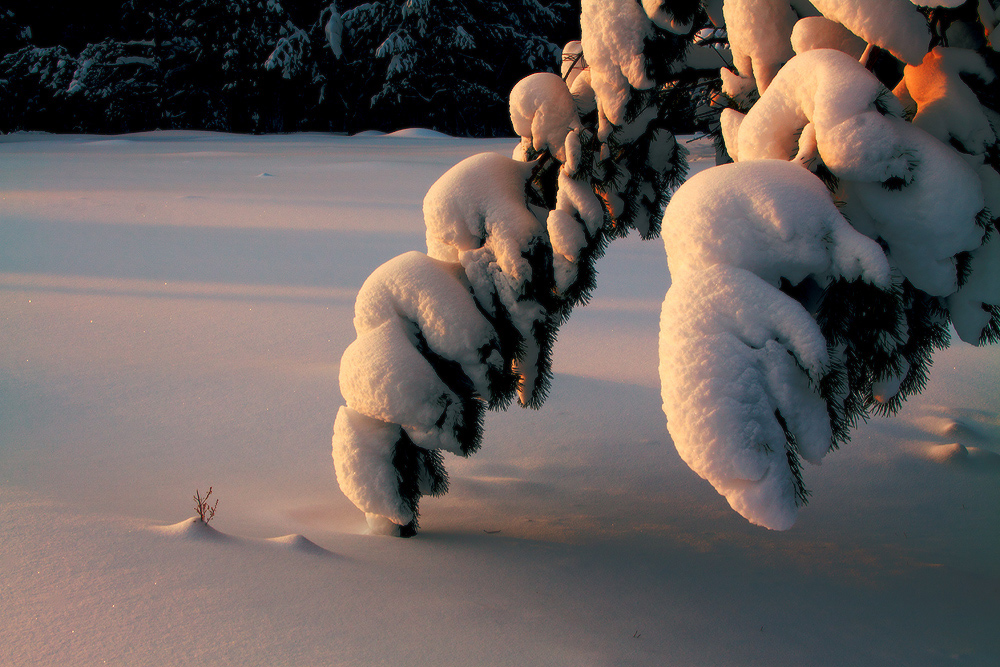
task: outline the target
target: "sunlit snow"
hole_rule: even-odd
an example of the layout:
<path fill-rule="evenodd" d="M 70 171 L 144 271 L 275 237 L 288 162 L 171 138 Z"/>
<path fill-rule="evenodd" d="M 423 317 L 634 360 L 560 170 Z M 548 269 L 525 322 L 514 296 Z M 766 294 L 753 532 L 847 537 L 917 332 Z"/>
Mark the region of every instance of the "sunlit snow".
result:
<path fill-rule="evenodd" d="M 657 350 L 660 305 L 669 282 L 661 241 L 615 240 L 602 261 L 595 297 L 564 326 L 555 348 L 553 389 L 542 409 L 489 413 L 482 451 L 468 460 L 448 456 L 451 493 L 421 503 L 421 535 L 406 541 L 367 535 L 364 515 L 338 490 L 329 442 L 337 412 L 339 359 L 354 337 L 354 300 L 365 278 L 388 259 L 425 246 L 421 203 L 430 185 L 455 163 L 484 150 L 510 156 L 517 140 L 461 140 L 415 131 L 350 137 L 315 134 L 257 137 L 181 132 L 105 137 L 18 134 L 0 137 L 0 602 L 0 664 L 448 665 L 990 665 L 1000 653 L 1000 560 L 1000 349 L 956 344 L 937 357 L 929 387 L 891 420 L 875 419 L 810 473 L 811 502 L 790 531 L 781 534 L 750 525 L 678 458 L 660 408 Z M 191 521 L 194 490 L 212 485 L 220 503 L 211 531 Z M 715 161 L 710 143 L 688 143 L 695 172 Z"/>

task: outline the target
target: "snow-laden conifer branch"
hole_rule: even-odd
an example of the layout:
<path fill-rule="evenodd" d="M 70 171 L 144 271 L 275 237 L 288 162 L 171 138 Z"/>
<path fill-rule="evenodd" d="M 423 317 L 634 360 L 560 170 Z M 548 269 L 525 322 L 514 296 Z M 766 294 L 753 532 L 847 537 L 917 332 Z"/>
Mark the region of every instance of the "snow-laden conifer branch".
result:
<path fill-rule="evenodd" d="M 800 459 L 817 464 L 828 450 L 849 438 L 849 429 L 872 413 L 890 414 L 926 384 L 933 351 L 949 344 L 948 324 L 973 345 L 997 340 L 1000 329 L 1000 245 L 993 211 L 999 210 L 996 59 L 990 39 L 996 22 L 991 5 L 978 13 L 971 3 L 936 3 L 944 7 L 924 12 L 905 0 L 727 0 L 724 9 L 737 72 L 722 70 L 723 92 L 734 104 L 722 112 L 721 127 L 728 152 L 738 163 L 705 171 L 678 189 L 664 218 L 664 236 L 672 278 L 661 321 L 661 379 L 668 428 L 682 457 L 750 521 L 775 529 L 789 528 L 808 496 Z M 873 67 L 873 44 L 899 59 L 883 54 Z"/>
<path fill-rule="evenodd" d="M 551 379 L 551 355 L 556 333 L 576 305 L 586 302 L 595 283 L 594 265 L 610 240 L 636 228 L 644 237 L 655 236 L 671 187 L 682 179 L 686 169 L 685 152 L 673 138 L 670 88 L 681 72 L 695 20 L 704 18 L 698 2 L 687 2 L 685 12 L 672 15 L 661 2 L 587 0 L 583 12 L 583 41 L 569 44 L 562 57 L 563 75 L 539 73 L 523 79 L 510 94 L 511 121 L 521 140 L 513 159 L 496 154 L 478 154 L 454 166 L 431 187 L 424 201 L 428 253 L 411 252 L 386 263 L 369 278 L 358 294 L 354 324 L 359 337 L 344 353 L 339 377 L 345 402 L 336 419 L 332 446 L 341 489 L 365 513 L 373 530 L 406 536 L 416 532 L 419 497 L 446 492 L 447 480 L 439 450 L 466 456 L 480 448 L 484 409 L 504 409 L 516 399 L 523 407 L 538 407 L 546 397 Z M 642 38 L 619 44 L 623 31 L 639 32 Z"/>

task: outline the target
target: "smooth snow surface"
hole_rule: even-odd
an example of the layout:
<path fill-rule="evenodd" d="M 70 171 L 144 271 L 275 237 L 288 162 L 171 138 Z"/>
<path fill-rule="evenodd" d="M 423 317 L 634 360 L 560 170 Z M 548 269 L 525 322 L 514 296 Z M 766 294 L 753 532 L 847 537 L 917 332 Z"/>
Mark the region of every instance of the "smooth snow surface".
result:
<path fill-rule="evenodd" d="M 617 240 L 607 249 L 592 302 L 574 312 L 555 345 L 553 390 L 542 409 L 488 414 L 483 449 L 470 459 L 447 456 L 451 491 L 421 503 L 421 533 L 408 540 L 367 535 L 365 518 L 337 488 L 329 440 L 337 414 L 339 358 L 355 336 L 353 302 L 365 279 L 383 262 L 425 245 L 420 203 L 431 184 L 461 159 L 486 150 L 509 155 L 517 141 L 308 134 L 259 138 L 173 131 L 110 138 L 21 134 L 0 137 L 0 543 L 0 665 L 338 665 L 697 667 L 994 665 L 1000 650 L 1000 465 L 1000 350 L 958 344 L 938 356 L 928 388 L 892 420 L 874 419 L 808 475 L 814 496 L 791 530 L 780 534 L 750 525 L 682 462 L 667 434 L 660 405 L 657 354 L 659 308 L 669 280 L 660 241 Z M 193 492 L 211 485 L 220 501 L 211 534 L 192 525 Z M 694 173 L 713 162 L 713 146 L 679 139 L 690 148 Z"/>

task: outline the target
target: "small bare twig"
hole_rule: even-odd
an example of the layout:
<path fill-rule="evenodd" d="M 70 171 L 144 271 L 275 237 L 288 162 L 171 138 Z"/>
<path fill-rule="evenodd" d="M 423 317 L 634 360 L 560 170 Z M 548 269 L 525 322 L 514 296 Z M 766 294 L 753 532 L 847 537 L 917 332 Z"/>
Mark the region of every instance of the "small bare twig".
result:
<path fill-rule="evenodd" d="M 583 55 L 582 51 L 578 53 L 571 56 L 563 56 L 563 61 L 573 61 L 563 77 L 564 81 L 568 80 L 569 75 L 577 66 L 583 58 L 584 54 Z M 587 68 L 582 69 L 589 69 L 589 67 L 585 67 Z"/>
<path fill-rule="evenodd" d="M 200 495 L 200 491 L 197 489 L 193 498 L 196 504 L 196 511 L 200 519 L 207 524 L 214 518 L 218 504 L 218 498 L 213 506 L 209 504 L 209 499 L 212 493 L 211 485 L 203 499 Z"/>

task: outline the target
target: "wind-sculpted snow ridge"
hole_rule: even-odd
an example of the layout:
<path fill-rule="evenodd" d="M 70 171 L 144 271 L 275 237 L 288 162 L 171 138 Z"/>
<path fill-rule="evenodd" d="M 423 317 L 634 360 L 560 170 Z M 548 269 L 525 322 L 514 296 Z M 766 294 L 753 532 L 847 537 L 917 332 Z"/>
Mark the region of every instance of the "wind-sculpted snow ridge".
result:
<path fill-rule="evenodd" d="M 811 1 L 824 16 L 763 25 L 748 13 L 751 2 L 725 3 L 736 66 L 747 68 L 728 75 L 754 78 L 761 97 L 746 113 L 725 109 L 721 122 L 729 155 L 738 162 L 702 172 L 676 191 L 664 218 L 663 234 L 673 283 L 663 304 L 660 342 L 662 391 L 668 429 L 682 458 L 750 521 L 776 530 L 790 527 L 808 496 L 801 461 L 818 464 L 826 452 L 849 439 L 850 428 L 873 413 L 889 414 L 925 385 L 933 351 L 949 344 L 949 323 L 963 340 L 975 344 L 1000 341 L 1000 245 L 995 212 L 1000 212 L 995 61 L 984 48 L 995 21 L 974 16 L 955 34 L 955 46 L 928 50 L 931 27 L 909 2 Z M 893 93 L 856 59 L 859 46 L 844 28 L 908 62 Z M 794 15 L 795 2 L 763 3 L 785 18 Z M 950 14 L 946 28 L 960 19 Z"/>
<path fill-rule="evenodd" d="M 339 379 L 346 406 L 340 408 L 334 427 L 333 454 L 341 490 L 365 513 L 372 531 L 409 537 L 416 532 L 420 496 L 444 494 L 448 486 L 441 450 L 466 457 L 480 448 L 484 410 L 507 408 L 516 398 L 521 407 L 540 407 L 550 387 L 552 346 L 558 329 L 574 306 L 586 302 L 595 284 L 594 264 L 610 240 L 636 229 L 645 237 L 654 237 L 671 188 L 686 174 L 685 150 L 674 140 L 669 95 L 675 71 L 681 71 L 700 3 L 692 2 L 686 12 L 671 13 L 658 1 L 585 2 L 583 41 L 568 44 L 563 55 L 563 76 L 537 73 L 519 82 L 510 95 L 513 128 L 522 138 L 514 159 L 491 153 L 472 156 L 452 168 L 431 187 L 423 203 L 428 253 L 410 252 L 387 262 L 370 276 L 358 294 L 354 323 L 358 338 L 344 352 Z M 624 29 L 637 30 L 642 39 L 622 38 Z"/>

